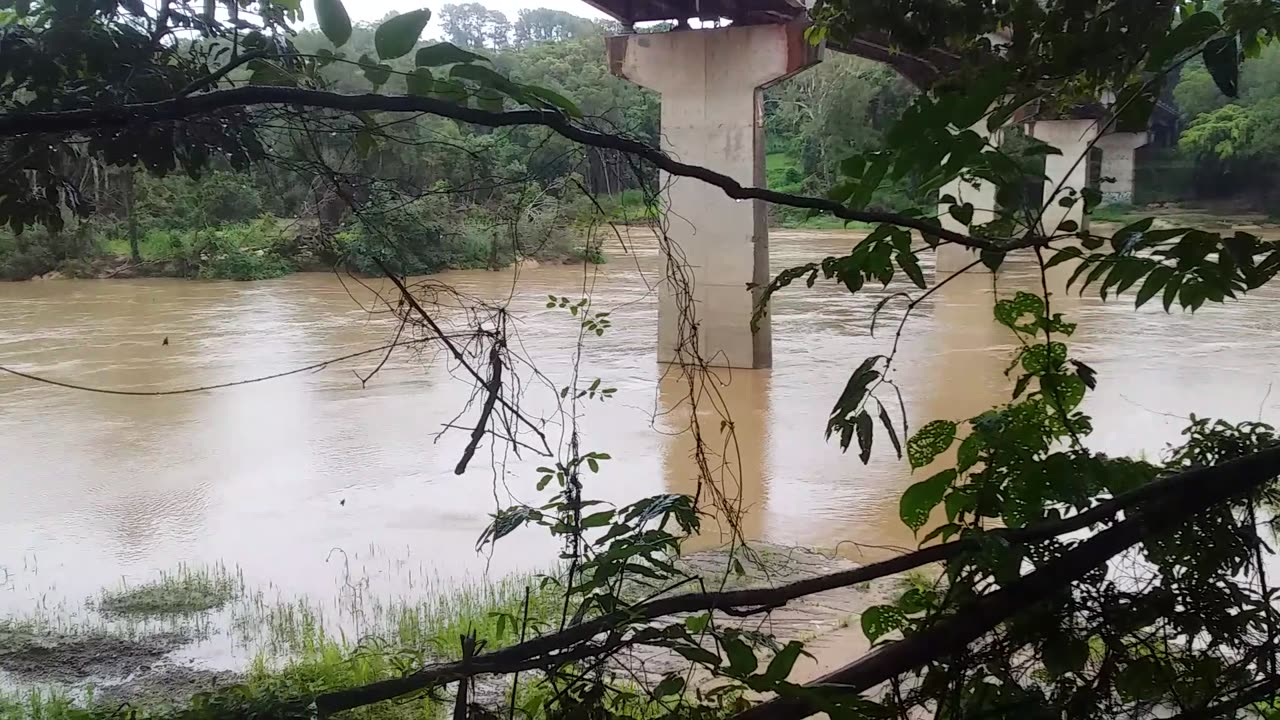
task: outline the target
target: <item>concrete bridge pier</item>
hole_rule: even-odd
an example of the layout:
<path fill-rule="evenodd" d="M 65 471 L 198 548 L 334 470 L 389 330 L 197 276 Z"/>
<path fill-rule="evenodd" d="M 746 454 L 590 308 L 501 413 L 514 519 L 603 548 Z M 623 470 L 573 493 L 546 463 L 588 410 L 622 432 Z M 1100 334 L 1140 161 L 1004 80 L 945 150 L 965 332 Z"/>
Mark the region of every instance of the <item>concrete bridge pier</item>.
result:
<path fill-rule="evenodd" d="M 661 147 L 676 159 L 728 175 L 744 186 L 765 186 L 765 149 L 761 90 L 820 61 L 820 49 L 806 41 L 803 22 L 779 25 L 737 25 L 721 28 L 621 35 L 608 38 L 611 72 L 661 94 Z M 673 247 L 659 295 L 658 361 L 686 363 L 694 361 L 692 341 L 696 339 L 698 355 L 711 365 L 736 368 L 762 368 L 771 366 L 771 332 L 767 316 L 753 334 L 750 321 L 760 290 L 748 290 L 748 283 L 762 288 L 770 279 L 766 209 L 762 202 L 730 200 L 719 188 L 690 178 L 674 178 L 663 172 L 660 177 L 666 208 L 666 233 Z M 681 304 L 680 286 L 687 286 L 692 304 Z"/>
<path fill-rule="evenodd" d="M 1061 151 L 1061 155 L 1049 155 L 1045 156 L 1044 212 L 1042 216 L 1042 230 L 1047 233 L 1059 232 L 1062 224 L 1072 220 L 1081 231 L 1087 229 L 1087 219 L 1083 211 L 1083 202 L 1079 194 L 1087 185 L 1089 164 L 1087 154 L 1093 142 L 1098 138 L 1099 124 L 1096 119 L 1067 119 L 1063 120 L 1037 120 L 1031 123 L 1030 135 Z M 1059 205 L 1060 201 L 1071 194 L 1068 190 L 1074 190 L 1077 201 L 1069 208 Z"/>
<path fill-rule="evenodd" d="M 1133 202 L 1135 182 L 1135 154 L 1137 149 L 1150 143 L 1150 132 L 1116 132 L 1103 135 L 1096 145 L 1102 152 L 1102 158 L 1100 174 L 1102 179 L 1100 186 L 1103 204 L 1129 204 Z"/>

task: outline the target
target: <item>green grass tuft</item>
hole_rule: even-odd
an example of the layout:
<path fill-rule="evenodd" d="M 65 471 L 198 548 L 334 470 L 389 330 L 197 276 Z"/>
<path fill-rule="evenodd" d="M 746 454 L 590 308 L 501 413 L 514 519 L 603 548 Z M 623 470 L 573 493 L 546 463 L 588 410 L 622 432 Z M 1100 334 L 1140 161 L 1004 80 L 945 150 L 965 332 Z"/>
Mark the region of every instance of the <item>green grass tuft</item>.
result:
<path fill-rule="evenodd" d="M 244 594 L 243 578 L 238 574 L 232 576 L 223 565 L 213 567 L 194 569 L 184 566 L 172 573 L 162 573 L 158 579 L 132 587 L 125 585 L 115 589 L 104 590 L 94 605 L 101 612 L 108 615 L 144 616 L 191 615 L 223 607 Z"/>

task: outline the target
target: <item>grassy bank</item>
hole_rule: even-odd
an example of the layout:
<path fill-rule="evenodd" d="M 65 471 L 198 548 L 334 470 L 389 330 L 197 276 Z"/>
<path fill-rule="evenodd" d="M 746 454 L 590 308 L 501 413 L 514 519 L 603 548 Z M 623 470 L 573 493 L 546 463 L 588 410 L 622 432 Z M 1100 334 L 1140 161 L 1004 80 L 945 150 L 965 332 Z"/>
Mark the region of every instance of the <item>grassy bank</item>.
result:
<path fill-rule="evenodd" d="M 0 720 L 107 720 L 124 701 L 134 706 L 138 717 L 164 717 L 183 707 L 194 693 L 208 693 L 183 717 L 206 717 L 201 710 L 221 709 L 210 717 L 227 717 L 246 712 L 268 713 L 274 702 L 401 676 L 426 662 L 460 658 L 460 637 L 472 633 L 490 650 L 517 642 L 523 624 L 529 633 L 545 630 L 559 620 L 559 590 L 534 575 L 512 575 L 493 582 L 418 583 L 412 596 L 382 597 L 370 590 L 368 578 L 343 577 L 333 598 L 281 598 L 261 589 L 246 590 L 240 570 L 217 567 L 183 567 L 145 582 L 106 588 L 86 604 L 85 612 L 62 610 L 0 621 L 0 667 L 14 682 L 0 693 Z M 189 666 L 169 659 L 174 650 L 219 639 L 240 650 L 241 668 L 233 673 Z M 359 710 L 353 716 L 381 720 L 440 717 L 445 714 L 445 699 L 426 697 L 405 703 L 388 703 Z M 478 688 L 478 698 L 505 703 L 504 686 Z"/>
<path fill-rule="evenodd" d="M 599 247 L 590 247 L 577 227 L 554 215 L 532 215 L 513 225 L 477 215 L 458 220 L 441 220 L 451 216 L 411 204 L 388 213 L 368 215 L 350 222 L 330 236 L 322 237 L 316 222 L 264 216 L 252 220 L 196 227 L 149 226 L 138 230 L 136 259 L 125 224 L 87 221 L 57 234 L 35 227 L 18 236 L 0 231 L 0 280 L 24 280 L 43 276 L 78 278 L 173 277 L 199 279 L 264 280 L 298 271 L 342 269 L 368 274 L 380 273 L 379 262 L 403 274 L 420 275 L 455 269 L 503 268 L 519 260 L 605 262 Z"/>

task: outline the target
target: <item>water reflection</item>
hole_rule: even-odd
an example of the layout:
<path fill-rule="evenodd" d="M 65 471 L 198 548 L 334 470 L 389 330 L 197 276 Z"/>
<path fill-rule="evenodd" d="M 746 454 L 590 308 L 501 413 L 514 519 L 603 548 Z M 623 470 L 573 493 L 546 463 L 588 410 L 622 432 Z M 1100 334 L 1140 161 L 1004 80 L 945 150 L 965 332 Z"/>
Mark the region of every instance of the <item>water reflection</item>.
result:
<path fill-rule="evenodd" d="M 708 513 L 701 535 L 689 544 L 690 550 L 718 546 L 732 540 L 733 530 L 722 509 L 728 508 L 734 514 L 740 514 L 738 529 L 744 537 L 755 539 L 765 536 L 769 499 L 763 474 L 770 465 L 768 438 L 771 419 L 770 373 L 762 370 L 713 370 L 688 376 L 671 366 L 660 381 L 662 427 L 668 438 L 664 450 L 664 473 L 668 492 L 699 497 L 700 509 Z M 704 448 L 701 463 L 696 451 L 695 426 Z M 714 482 L 699 484 L 702 477 L 710 477 Z M 697 423 L 693 423 L 695 406 Z M 722 498 L 716 498 L 718 488 Z"/>

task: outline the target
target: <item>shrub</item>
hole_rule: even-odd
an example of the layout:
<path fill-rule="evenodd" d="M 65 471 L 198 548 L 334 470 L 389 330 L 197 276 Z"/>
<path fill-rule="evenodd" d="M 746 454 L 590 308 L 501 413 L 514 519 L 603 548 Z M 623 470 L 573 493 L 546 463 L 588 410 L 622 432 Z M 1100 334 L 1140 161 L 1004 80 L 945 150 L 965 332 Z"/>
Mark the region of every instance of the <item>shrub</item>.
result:
<path fill-rule="evenodd" d="M 264 207 L 261 196 L 249 175 L 225 172 L 216 172 L 198 180 L 177 176 L 158 178 L 141 173 L 137 177 L 137 205 L 135 209 L 140 223 L 147 227 L 191 229 L 226 223 L 246 222 L 260 215 Z"/>
<path fill-rule="evenodd" d="M 487 263 L 490 246 L 480 228 L 471 226 L 452 228 L 443 220 L 448 214 L 447 199 L 439 196 L 428 196 L 405 203 L 393 197 L 380 198 L 383 211 L 365 211 L 339 236 L 346 250 L 348 265 L 357 271 L 369 274 L 380 274 L 379 261 L 394 272 L 407 275 L 434 273 L 448 268 L 484 267 Z"/>
<path fill-rule="evenodd" d="M 66 277 L 74 279 L 85 279 L 97 277 L 93 267 L 89 261 L 78 258 L 72 258 L 64 261 L 57 267 L 57 271 L 61 273 Z"/>
<path fill-rule="evenodd" d="M 0 278 L 7 280 L 24 280 L 53 271 L 66 259 L 79 256 L 94 243 L 88 227 L 82 223 L 61 232 L 54 233 L 42 228 L 30 228 L 20 235 L 0 233 Z"/>
<path fill-rule="evenodd" d="M 289 274 L 293 269 L 283 258 L 267 251 L 248 251 L 220 240 L 206 247 L 207 259 L 202 260 L 197 275 L 200 279 L 221 279 L 246 281 L 272 279 Z"/>
<path fill-rule="evenodd" d="M 206 241 L 194 250 L 193 264 L 197 269 L 196 276 L 205 279 L 223 279 L 249 281 L 275 278 L 288 274 L 292 269 L 288 262 L 277 253 L 275 247 L 281 236 L 274 220 L 261 220 L 247 225 L 234 226 L 211 233 Z"/>

